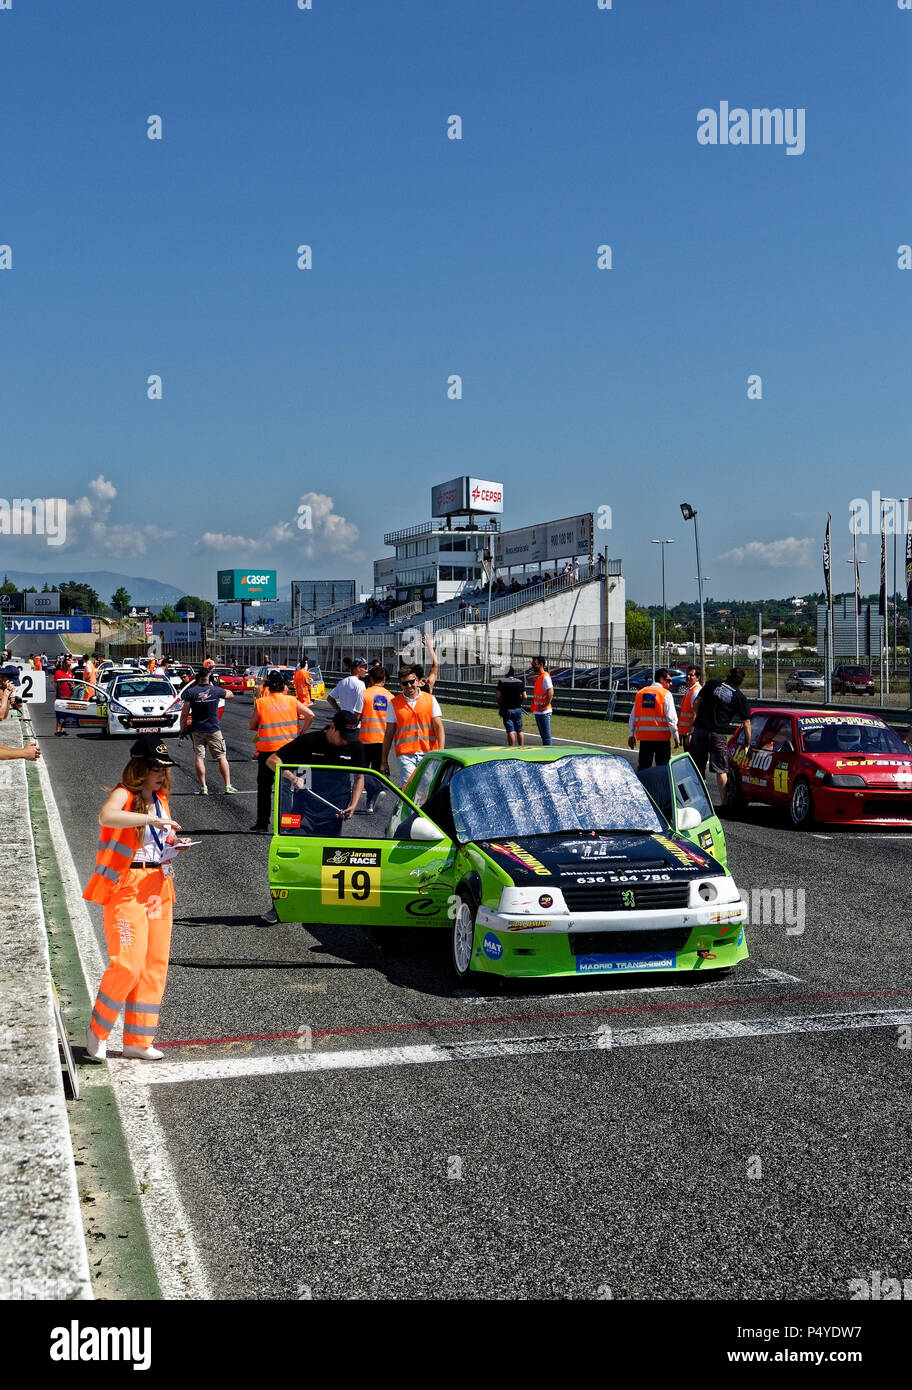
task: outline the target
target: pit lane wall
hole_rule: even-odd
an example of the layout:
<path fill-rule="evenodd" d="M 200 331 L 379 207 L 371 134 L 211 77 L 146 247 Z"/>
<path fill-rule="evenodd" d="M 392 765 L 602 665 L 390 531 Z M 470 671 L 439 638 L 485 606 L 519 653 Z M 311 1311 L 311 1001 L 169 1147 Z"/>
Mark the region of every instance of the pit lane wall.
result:
<path fill-rule="evenodd" d="M 0 1031 L 0 1300 L 92 1299 L 89 1267 L 79 1207 L 72 1145 L 66 1107 L 54 1014 L 48 942 L 35 857 L 28 796 L 27 765 L 23 760 L 0 761 L 0 861 L 2 865 L 3 911 L 0 923 L 0 993 L 3 1003 Z M 0 745 L 22 747 L 21 721 L 9 718 L 0 724 Z"/>

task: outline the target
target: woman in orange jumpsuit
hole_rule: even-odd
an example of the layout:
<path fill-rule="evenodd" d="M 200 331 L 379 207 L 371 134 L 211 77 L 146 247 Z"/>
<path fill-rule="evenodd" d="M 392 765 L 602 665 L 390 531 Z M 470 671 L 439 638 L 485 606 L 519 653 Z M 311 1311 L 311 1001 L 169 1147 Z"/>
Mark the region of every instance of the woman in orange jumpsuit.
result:
<path fill-rule="evenodd" d="M 174 895 L 170 846 L 184 847 L 174 834 L 180 828 L 170 819 L 168 798 L 173 761 L 159 735 L 144 735 L 130 747 L 131 758 L 118 785 L 111 791 L 98 816 L 101 831 L 95 869 L 82 897 L 104 905 L 104 925 L 110 960 L 97 994 L 86 1038 L 87 1053 L 97 1062 L 106 1058 L 106 1041 L 121 1009 L 125 1007 L 123 1056 L 158 1061 L 164 1054 L 153 1046 L 167 976 Z"/>

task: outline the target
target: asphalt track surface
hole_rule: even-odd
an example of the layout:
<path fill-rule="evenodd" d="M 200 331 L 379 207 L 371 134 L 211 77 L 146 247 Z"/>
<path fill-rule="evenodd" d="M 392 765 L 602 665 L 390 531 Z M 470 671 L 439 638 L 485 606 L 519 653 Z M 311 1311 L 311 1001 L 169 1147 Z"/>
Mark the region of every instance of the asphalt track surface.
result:
<path fill-rule="evenodd" d="M 356 930 L 256 925 L 268 901 L 265 872 L 268 839 L 246 833 L 255 816 L 248 699 L 228 704 L 224 718 L 233 782 L 249 794 L 225 798 L 212 768 L 209 799 L 197 798 L 189 747 L 177 742 L 172 813 L 202 846 L 187 853 L 178 865 L 176 923 L 159 1043 L 167 1045 L 163 1063 L 110 1061 L 111 1071 L 153 1110 L 204 1275 L 187 1295 L 247 1299 L 346 1298 L 599 1298 L 630 1299 L 848 1298 L 848 1280 L 878 1271 L 901 1278 L 912 1270 L 908 1128 L 912 1073 L 907 837 L 878 832 L 797 833 L 766 812 L 727 826 L 731 870 L 742 890 L 804 889 L 804 922 L 748 926 L 751 957 L 723 982 L 681 983 L 667 976 L 462 987 L 450 976 L 446 934 L 427 934 L 413 954 L 387 957 Z M 94 865 L 97 806 L 126 761 L 128 742 L 87 734 L 54 740 L 49 704 L 34 719 L 81 883 Z M 450 725 L 450 743 L 490 742 L 497 732 Z M 169 1261 L 167 1232 L 159 1240 L 159 1264 Z"/>

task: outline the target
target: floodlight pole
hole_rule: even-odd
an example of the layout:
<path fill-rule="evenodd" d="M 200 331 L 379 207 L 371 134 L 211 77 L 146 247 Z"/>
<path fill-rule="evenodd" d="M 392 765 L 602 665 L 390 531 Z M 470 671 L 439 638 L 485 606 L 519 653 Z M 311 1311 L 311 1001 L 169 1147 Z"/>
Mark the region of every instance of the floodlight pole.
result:
<path fill-rule="evenodd" d="M 700 611 L 700 669 L 705 673 L 706 667 L 705 618 L 703 590 L 703 580 L 700 554 L 697 512 L 689 503 L 681 503 L 680 507 L 685 520 L 694 520 L 697 569 L 697 576 Z"/>

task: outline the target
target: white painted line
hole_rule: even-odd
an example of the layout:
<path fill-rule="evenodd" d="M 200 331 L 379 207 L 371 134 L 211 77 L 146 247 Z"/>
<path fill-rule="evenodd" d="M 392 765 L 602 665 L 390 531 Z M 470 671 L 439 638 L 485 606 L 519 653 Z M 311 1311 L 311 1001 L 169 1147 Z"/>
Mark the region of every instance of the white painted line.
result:
<path fill-rule="evenodd" d="M 817 832 L 811 832 L 811 837 L 823 840 L 831 841 L 833 838 L 833 836 L 824 834 Z"/>
<path fill-rule="evenodd" d="M 366 1069 L 444 1062 L 471 1062 L 493 1058 L 535 1054 L 549 1054 L 701 1042 L 906 1026 L 912 1024 L 912 1010 L 867 1012 L 745 1020 L 704 1021 L 700 1023 L 628 1029 L 610 1027 L 594 1033 L 475 1040 L 468 1042 L 320 1052 L 306 1051 L 275 1055 L 195 1061 L 149 1063 L 115 1060 L 109 1064 L 118 1074 L 149 1086 L 164 1084 L 195 1084 L 268 1075 L 307 1074 L 339 1070 Z"/>
<path fill-rule="evenodd" d="M 149 1097 L 141 1083 L 145 1075 L 122 1077 L 117 1067 L 108 1065 L 107 1079 L 111 1081 L 137 1184 L 149 1182 L 140 1200 L 160 1288 L 166 1300 L 211 1300 L 213 1295 L 185 1212 L 171 1165 L 166 1140 Z M 79 878 L 61 821 L 47 765 L 40 758 L 37 763 L 52 840 L 89 996 L 93 998 L 106 965 L 86 903 L 82 897 Z M 120 1048 L 122 1036 L 121 1020 L 111 1034 L 110 1045 Z M 99 1081 L 104 1076 L 99 1066 Z"/>
<path fill-rule="evenodd" d="M 758 972 L 761 976 L 777 982 L 788 983 L 802 983 L 801 978 L 778 970 L 758 967 Z"/>

